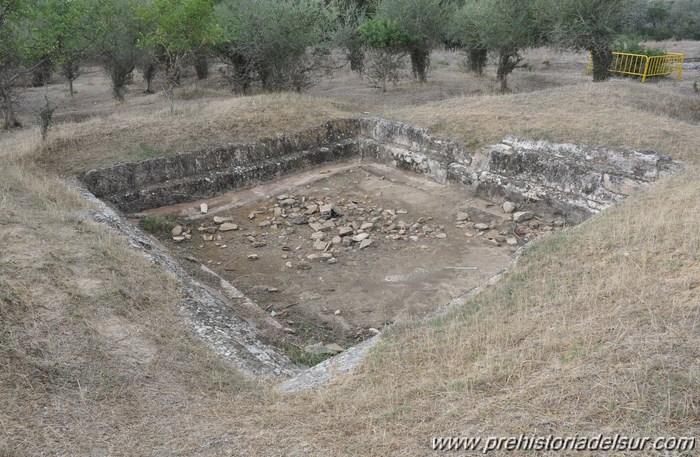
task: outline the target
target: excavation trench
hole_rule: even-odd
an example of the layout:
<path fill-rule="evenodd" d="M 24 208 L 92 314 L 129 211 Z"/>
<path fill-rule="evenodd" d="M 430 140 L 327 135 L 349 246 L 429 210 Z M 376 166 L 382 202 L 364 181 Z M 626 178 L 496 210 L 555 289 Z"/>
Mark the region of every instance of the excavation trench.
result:
<path fill-rule="evenodd" d="M 454 142 L 434 139 L 422 129 L 380 118 L 331 121 L 316 129 L 254 143 L 239 144 L 90 171 L 79 176 L 86 196 L 101 205 L 95 216 L 121 231 L 138 247 L 181 279 L 185 298 L 181 307 L 193 331 L 207 341 L 218 353 L 252 376 L 286 376 L 285 389 L 298 390 L 327 380 L 331 372 L 349 370 L 385 326 L 423 317 L 465 295 L 507 268 L 517 250 L 542 234 L 576 224 L 666 175 L 679 171 L 682 165 L 653 152 L 505 139 L 502 143 L 472 154 Z M 152 231 L 156 237 L 144 235 L 135 224 Z M 312 369 L 301 370 L 331 357 Z"/>

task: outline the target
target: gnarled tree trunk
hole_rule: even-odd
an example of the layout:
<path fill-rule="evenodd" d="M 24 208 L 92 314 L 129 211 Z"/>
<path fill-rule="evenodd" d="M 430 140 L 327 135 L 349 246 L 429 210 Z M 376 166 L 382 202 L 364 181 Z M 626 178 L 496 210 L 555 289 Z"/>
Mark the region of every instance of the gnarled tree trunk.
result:
<path fill-rule="evenodd" d="M 499 61 L 497 71 L 497 79 L 500 83 L 500 92 L 508 92 L 507 79 L 508 75 L 515 69 L 517 65 L 522 59 L 522 58 L 518 52 L 511 49 L 501 50 L 499 57 Z"/>
<path fill-rule="evenodd" d="M 479 76 L 482 76 L 485 67 L 487 62 L 488 54 L 487 49 L 483 48 L 470 48 L 467 52 L 467 58 L 469 70 L 473 72 Z"/>
<path fill-rule="evenodd" d="M 18 126 L 14 110 L 14 100 L 12 94 L 11 82 L 9 87 L 0 87 L 0 111 L 2 111 L 3 121 L 3 128 L 8 130 Z"/>
<path fill-rule="evenodd" d="M 591 52 L 593 67 L 592 71 L 593 75 L 593 81 L 597 82 L 606 80 L 610 77 L 609 70 L 613 55 L 611 50 L 608 48 L 591 49 Z"/>
<path fill-rule="evenodd" d="M 428 67 L 430 63 L 430 50 L 418 47 L 411 49 L 410 54 L 414 78 L 421 82 L 427 82 L 427 73 Z"/>

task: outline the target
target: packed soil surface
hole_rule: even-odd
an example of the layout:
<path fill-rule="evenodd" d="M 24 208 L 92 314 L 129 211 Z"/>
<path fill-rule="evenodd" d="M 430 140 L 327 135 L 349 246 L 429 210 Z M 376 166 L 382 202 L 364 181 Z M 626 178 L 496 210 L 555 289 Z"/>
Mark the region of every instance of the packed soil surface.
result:
<path fill-rule="evenodd" d="M 515 224 L 503 208 L 471 195 L 467 189 L 443 185 L 378 164 L 343 164 L 308 172 L 254 189 L 231 192 L 213 199 L 159 208 L 139 216 L 176 216 L 177 236 L 163 235 L 162 240 L 190 271 L 213 286 L 218 287 L 217 279 L 202 273 L 198 265 L 205 265 L 240 290 L 281 325 L 276 328 L 267 325 L 261 316 L 244 309 L 239 311 L 283 347 L 293 346 L 312 352 L 320 346 L 334 343 L 345 348 L 371 336 L 386 325 L 428 315 L 504 269 L 519 246 L 536 236 L 540 223 L 530 219 L 529 224 Z M 207 213 L 202 212 L 201 203 L 207 204 Z M 542 228 L 553 229 L 542 222 Z"/>

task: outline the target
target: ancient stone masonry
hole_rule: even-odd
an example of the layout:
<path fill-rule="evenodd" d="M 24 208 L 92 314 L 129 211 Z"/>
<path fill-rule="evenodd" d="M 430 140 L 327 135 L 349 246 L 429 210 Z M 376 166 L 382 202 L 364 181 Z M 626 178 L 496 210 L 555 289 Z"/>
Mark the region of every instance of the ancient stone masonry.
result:
<path fill-rule="evenodd" d="M 651 151 L 638 151 L 626 148 L 597 148 L 568 144 L 557 144 L 541 141 L 535 142 L 508 137 L 501 144 L 493 146 L 482 152 L 474 160 L 475 165 L 462 180 L 475 184 L 478 193 L 497 202 L 509 200 L 536 211 L 564 216 L 570 222 L 577 223 L 624 198 L 647 188 L 650 183 L 662 177 L 674 174 L 682 169 L 682 164 Z"/>
<path fill-rule="evenodd" d="M 192 330 L 241 371 L 255 377 L 296 376 L 300 371 L 274 341 L 299 333 L 300 321 L 282 315 L 301 302 L 332 305 L 322 323 L 330 325 L 339 314 L 334 295 L 323 296 L 345 285 L 332 282 L 341 268 L 346 282 L 360 278 L 360 289 L 367 282 L 365 272 L 351 277 L 352 266 L 386 261 L 389 270 L 400 254 L 405 260 L 448 244 L 448 251 L 434 257 L 451 263 L 435 265 L 433 270 L 461 272 L 476 271 L 474 253 L 486 246 L 513 254 L 544 232 L 558 230 L 581 221 L 627 197 L 647 188 L 652 182 L 680 171 L 684 165 L 654 152 L 523 140 L 512 137 L 479 151 L 468 151 L 456 142 L 432 138 L 426 130 L 383 118 L 333 120 L 313 129 L 251 143 L 231 144 L 216 148 L 121 164 L 80 174 L 81 192 L 99 208 L 92 217 L 123 233 L 131 244 L 178 277 L 183 287 L 182 311 Z M 178 263 L 164 247 L 145 235 L 98 198 L 130 213 L 218 196 L 231 191 L 253 188 L 254 199 L 239 209 L 230 201 L 222 205 L 197 202 L 194 216 L 178 220 L 167 240 L 173 250 L 192 248 L 183 264 L 202 267 L 194 273 Z M 372 338 L 350 349 L 331 343 L 299 344 L 299 349 L 311 354 L 343 352 L 287 381 L 282 390 L 297 390 L 328 381 L 333 373 L 349 371 L 376 340 L 380 325 L 359 327 L 361 339 Z M 335 190 L 298 185 L 279 190 L 280 186 L 305 174 L 329 173 L 330 163 L 338 170 Z M 441 199 L 449 214 L 438 221 L 434 199 L 427 214 L 420 214 L 423 195 Z M 276 283 L 256 293 L 260 277 L 270 272 L 276 279 L 290 277 L 289 292 Z M 388 275 L 376 290 L 384 294 L 398 275 Z M 256 294 L 282 297 L 261 308 Z M 350 311 L 341 315 L 348 332 L 356 332 Z M 424 278 L 448 277 L 423 269 L 417 277 Z M 301 282 L 306 276 L 315 278 L 319 292 Z M 216 258 L 200 265 L 199 252 L 208 252 Z M 396 181 L 407 187 L 391 191 L 388 184 Z M 298 290 L 302 299 L 281 303 Z M 462 282 L 450 299 L 466 291 Z M 244 269 L 253 286 L 239 276 Z M 369 317 L 372 306 L 357 312 Z M 238 253 L 246 267 L 236 266 Z M 230 269 L 214 271 L 222 262 Z M 477 194 L 479 203 L 466 203 Z M 381 325 L 392 322 L 382 316 Z M 388 301 L 384 295 L 374 301 Z M 471 265 L 460 264 L 470 258 Z"/>
<path fill-rule="evenodd" d="M 383 119 L 362 119 L 361 124 L 359 141 L 363 157 L 370 158 L 382 163 L 386 163 L 400 169 L 425 175 L 431 179 L 441 183 L 448 183 L 448 171 L 451 166 L 459 166 L 467 168 L 471 162 L 471 158 L 464 148 L 454 142 L 434 139 L 427 134 L 426 130 L 413 127 L 407 124 Z"/>
<path fill-rule="evenodd" d="M 424 130 L 404 123 L 374 118 L 329 121 L 322 126 L 299 133 L 253 143 L 234 144 L 214 149 L 115 165 L 104 169 L 88 171 L 79 178 L 95 196 L 115 204 L 124 212 L 137 212 L 145 209 L 210 197 L 230 190 L 251 187 L 321 164 L 355 159 L 375 161 L 420 174 L 438 182 L 463 185 L 498 203 L 508 200 L 525 207 L 564 217 L 571 222 L 579 222 L 629 195 L 645 188 L 651 182 L 680 170 L 682 165 L 654 152 L 619 148 L 595 148 L 577 145 L 530 141 L 509 137 L 501 143 L 472 155 L 455 142 L 434 139 Z"/>
<path fill-rule="evenodd" d="M 280 135 L 276 138 L 253 143 L 233 144 L 218 148 L 194 152 L 189 152 L 137 162 L 122 163 L 105 169 L 89 171 L 78 177 L 94 195 L 115 204 L 124 212 L 134 212 L 149 208 L 210 197 L 229 190 L 249 187 L 327 162 L 346 160 L 359 154 L 355 138 L 359 122 L 355 120 L 342 120 L 327 123 L 320 127 L 292 135 Z"/>

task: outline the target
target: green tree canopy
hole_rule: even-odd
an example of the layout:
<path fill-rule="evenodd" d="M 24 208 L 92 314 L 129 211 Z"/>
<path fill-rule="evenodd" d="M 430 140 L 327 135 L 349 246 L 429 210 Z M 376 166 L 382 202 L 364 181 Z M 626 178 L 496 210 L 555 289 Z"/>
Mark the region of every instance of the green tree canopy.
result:
<path fill-rule="evenodd" d="M 142 6 L 140 0 L 72 0 L 80 3 L 84 16 L 84 21 L 81 27 L 81 33 L 91 42 L 90 51 L 91 57 L 97 59 L 103 63 L 105 69 L 111 80 L 113 94 L 117 100 L 123 100 L 126 92 L 126 85 L 142 55 L 142 51 L 137 44 L 143 32 L 142 25 L 137 19 L 137 10 Z"/>
<path fill-rule="evenodd" d="M 18 125 L 15 115 L 16 100 L 14 96 L 16 80 L 41 65 L 48 59 L 43 57 L 51 52 L 52 48 L 38 31 L 36 26 L 37 8 L 36 2 L 27 0 L 0 0 L 0 110 L 3 116 L 3 128 L 12 128 Z"/>
<path fill-rule="evenodd" d="M 501 82 L 501 90 L 507 90 L 507 78 L 521 60 L 521 51 L 538 43 L 539 39 L 537 25 L 534 18 L 531 1 L 507 0 L 469 0 L 463 7 L 454 14 L 450 28 L 450 33 L 454 40 L 464 45 L 467 49 L 486 50 L 497 55 L 498 59 L 497 79 Z"/>
<path fill-rule="evenodd" d="M 74 95 L 73 82 L 80 74 L 80 63 L 88 54 L 91 43 L 87 36 L 86 29 L 91 22 L 87 15 L 88 11 L 85 7 L 85 2 L 69 0 L 46 0 L 40 3 L 33 20 L 34 25 L 37 35 L 37 39 L 41 41 L 44 56 L 50 55 L 53 62 L 58 65 L 64 77 L 68 80 L 70 95 Z"/>
<path fill-rule="evenodd" d="M 214 20 L 214 0 L 152 0 L 150 4 L 141 6 L 138 10 L 138 16 L 144 31 L 141 37 L 139 45 L 147 52 L 158 55 L 164 67 L 167 81 L 164 90 L 172 112 L 174 111 L 173 94 L 174 88 L 180 84 L 180 77 L 185 66 L 193 61 L 195 56 L 200 49 L 215 44 L 220 35 L 220 30 Z"/>
<path fill-rule="evenodd" d="M 375 18 L 391 20 L 401 30 L 412 38 L 407 51 L 410 52 L 414 76 L 421 81 L 426 81 L 430 52 L 435 43 L 444 38 L 446 31 L 447 11 L 441 0 L 379 0 L 375 7 Z"/>
<path fill-rule="evenodd" d="M 630 4 L 630 0 L 535 0 L 536 10 L 542 28 L 549 37 L 551 42 L 561 47 L 576 50 L 585 50 L 591 52 L 593 63 L 593 76 L 595 81 L 605 80 L 609 77 L 608 70 L 612 58 L 611 45 L 615 37 L 621 32 L 626 9 Z"/>
<path fill-rule="evenodd" d="M 331 50 L 338 13 L 337 9 L 321 0 L 223 0 L 216 8 L 217 18 L 223 29 L 223 38 L 219 48 L 222 58 L 233 68 L 230 77 L 233 85 L 245 89 L 251 80 L 257 78 L 266 90 L 302 89 L 312 83 L 314 73 L 327 65 Z"/>

